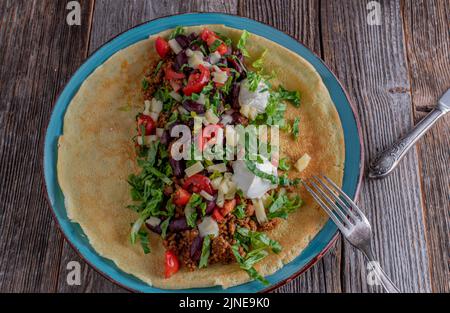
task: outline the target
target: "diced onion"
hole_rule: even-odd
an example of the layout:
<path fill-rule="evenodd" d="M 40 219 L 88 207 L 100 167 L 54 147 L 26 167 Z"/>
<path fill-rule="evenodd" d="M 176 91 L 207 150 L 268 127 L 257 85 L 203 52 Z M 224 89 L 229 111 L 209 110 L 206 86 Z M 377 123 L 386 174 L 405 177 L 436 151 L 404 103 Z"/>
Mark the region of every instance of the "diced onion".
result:
<path fill-rule="evenodd" d="M 185 169 L 185 172 L 188 177 L 192 176 L 204 170 L 204 168 L 201 162 L 199 161 L 198 161 L 191 166 Z"/>
<path fill-rule="evenodd" d="M 217 83 L 224 84 L 225 84 L 228 78 L 228 76 L 226 72 L 221 70 L 215 66 L 217 69 L 216 71 L 212 72 L 212 76 L 213 76 L 212 80 Z"/>
<path fill-rule="evenodd" d="M 138 145 L 142 146 L 143 145 L 151 145 L 149 144 L 157 140 L 157 136 L 155 135 L 150 135 L 148 136 L 144 136 L 144 141 L 143 143 L 142 136 L 137 136 L 137 141 Z"/>
<path fill-rule="evenodd" d="M 216 190 L 218 190 L 223 178 L 224 177 L 220 176 L 215 178 L 211 181 L 211 186 Z"/>
<path fill-rule="evenodd" d="M 154 227 L 158 226 L 161 223 L 161 219 L 157 218 L 159 217 L 150 217 L 150 218 L 146 220 L 146 223 Z"/>
<path fill-rule="evenodd" d="M 173 90 L 169 93 L 172 98 L 179 102 L 181 102 L 182 98 L 182 96 L 178 93 Z"/>
<path fill-rule="evenodd" d="M 237 190 L 237 186 L 233 181 L 229 180 L 227 181 L 228 185 L 228 190 L 227 194 L 225 194 L 224 198 L 227 200 L 231 200 L 235 198 L 235 195 Z"/>
<path fill-rule="evenodd" d="M 220 207 L 221 209 L 224 205 L 224 202 L 225 200 L 223 192 L 219 189 L 218 191 L 218 195 L 216 201 L 216 205 Z"/>
<path fill-rule="evenodd" d="M 263 203 L 261 199 L 252 199 L 253 205 L 254 205 L 256 218 L 259 224 L 262 224 L 268 221 L 267 217 Z"/>
<path fill-rule="evenodd" d="M 184 114 L 189 114 L 189 113 L 184 107 L 180 106 L 178 108 L 179 113 Z"/>
<path fill-rule="evenodd" d="M 207 172 L 212 172 L 216 171 L 222 173 L 227 171 L 227 167 L 225 163 L 221 163 L 217 164 L 211 165 L 206 168 L 209 171 Z"/>
<path fill-rule="evenodd" d="M 168 43 L 171 48 L 175 54 L 177 54 L 182 51 L 182 48 L 181 47 L 176 40 L 177 39 L 172 39 L 168 41 Z"/>
<path fill-rule="evenodd" d="M 223 115 L 221 119 L 221 124 L 226 125 L 231 124 L 233 121 L 233 117 L 231 115 L 225 114 L 227 115 Z"/>
<path fill-rule="evenodd" d="M 211 109 L 208 109 L 205 114 L 205 117 L 208 122 L 212 124 L 217 124 L 220 120 L 214 113 Z"/>
<path fill-rule="evenodd" d="M 156 122 L 157 122 L 157 121 L 159 117 L 159 113 L 154 112 L 150 112 L 150 114 L 149 114 L 153 121 Z"/>
<path fill-rule="evenodd" d="M 164 128 L 156 128 L 156 136 L 160 138 L 162 136 L 164 132 Z"/>
<path fill-rule="evenodd" d="M 151 111 L 159 114 L 162 111 L 163 107 L 163 103 L 155 98 L 153 98 L 151 104 Z"/>
<path fill-rule="evenodd" d="M 150 113 L 151 101 L 147 100 L 145 100 L 144 103 L 145 108 L 144 109 L 143 114 L 146 115 L 150 115 Z"/>
<path fill-rule="evenodd" d="M 233 127 L 225 127 L 225 133 L 226 143 L 227 145 L 232 147 L 236 146 L 237 140 L 237 134 Z"/>
<path fill-rule="evenodd" d="M 306 153 L 299 159 L 298 159 L 294 166 L 300 172 L 302 172 L 308 165 L 311 159 L 311 157 Z"/>
<path fill-rule="evenodd" d="M 218 63 L 221 58 L 221 56 L 219 52 L 217 51 L 213 52 L 215 53 L 210 54 L 210 62 L 211 64 L 215 64 Z"/>
<path fill-rule="evenodd" d="M 205 103 L 205 96 L 202 92 L 199 96 L 199 98 L 195 101 L 198 103 L 204 105 Z"/>
<path fill-rule="evenodd" d="M 218 236 L 219 232 L 219 228 L 217 223 L 212 217 L 208 216 L 203 218 L 202 223 L 198 224 L 198 228 L 200 235 L 200 236 L 204 237 L 206 236 L 213 235 L 214 237 Z"/>
<path fill-rule="evenodd" d="M 224 195 L 228 193 L 229 189 L 228 182 L 227 180 L 223 179 L 220 185 L 218 190 L 224 194 Z"/>
<path fill-rule="evenodd" d="M 205 191 L 203 189 L 201 192 L 200 190 L 200 195 L 205 199 L 208 201 L 213 201 L 214 199 L 214 197 Z"/>

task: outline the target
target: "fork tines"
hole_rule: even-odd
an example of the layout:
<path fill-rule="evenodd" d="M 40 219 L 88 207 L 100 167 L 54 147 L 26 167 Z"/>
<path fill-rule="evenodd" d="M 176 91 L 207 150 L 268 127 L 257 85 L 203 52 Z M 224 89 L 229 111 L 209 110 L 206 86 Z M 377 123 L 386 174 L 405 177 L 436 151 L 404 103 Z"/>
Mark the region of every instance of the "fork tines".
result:
<path fill-rule="evenodd" d="M 357 220 L 361 220 L 365 218 L 363 214 L 353 201 L 332 181 L 328 177 L 321 175 L 323 179 L 315 176 L 303 182 L 304 186 L 313 197 L 327 213 L 340 230 L 344 232 L 350 228 L 350 226 L 355 224 Z"/>

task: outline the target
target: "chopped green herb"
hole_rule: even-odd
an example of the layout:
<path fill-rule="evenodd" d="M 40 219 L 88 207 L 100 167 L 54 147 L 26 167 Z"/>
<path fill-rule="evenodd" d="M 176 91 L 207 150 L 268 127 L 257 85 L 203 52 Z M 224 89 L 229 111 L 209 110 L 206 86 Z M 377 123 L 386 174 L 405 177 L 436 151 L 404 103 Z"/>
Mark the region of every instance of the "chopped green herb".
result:
<path fill-rule="evenodd" d="M 151 252 L 149 245 L 148 233 L 145 231 L 140 231 L 139 230 L 138 235 L 142 249 L 143 249 L 144 254 L 147 254 Z"/>
<path fill-rule="evenodd" d="M 199 268 L 202 268 L 207 266 L 208 265 L 208 261 L 210 254 L 210 250 L 211 240 L 210 236 L 205 236 L 203 239 L 202 251 L 199 263 Z"/>
<path fill-rule="evenodd" d="M 270 174 L 269 174 L 257 168 L 255 163 L 249 160 L 245 160 L 245 163 L 247 167 L 252 173 L 261 178 L 269 180 L 271 183 L 282 186 L 286 186 L 298 184 L 299 183 L 295 180 L 291 181 L 287 177 L 279 176 L 280 177 Z"/>
<path fill-rule="evenodd" d="M 157 65 L 154 71 L 153 75 L 156 76 L 159 72 L 163 63 L 163 60 L 160 60 L 157 64 Z"/>
<path fill-rule="evenodd" d="M 169 217 L 163 221 L 160 225 L 162 233 L 161 231 L 161 234 L 162 238 L 166 238 L 168 228 L 170 221 L 171 218 Z"/>
<path fill-rule="evenodd" d="M 289 159 L 287 158 L 282 158 L 279 160 L 278 169 L 285 171 L 289 170 L 290 168 Z"/>
<path fill-rule="evenodd" d="M 278 217 L 286 219 L 289 213 L 291 213 L 298 209 L 303 203 L 303 202 L 298 195 L 293 196 L 295 197 L 289 198 L 286 194 L 280 193 L 276 194 L 271 194 L 271 203 L 269 207 L 267 217 L 271 219 Z"/>
<path fill-rule="evenodd" d="M 286 90 L 283 86 L 279 86 L 278 90 L 277 91 L 278 97 L 280 101 L 286 101 L 284 100 L 291 102 L 295 107 L 299 107 L 300 105 L 300 93 L 297 91 L 290 91 Z"/>
<path fill-rule="evenodd" d="M 296 139 L 298 139 L 299 133 L 299 119 L 297 116 L 294 120 L 292 127 L 292 133 Z"/>
<path fill-rule="evenodd" d="M 265 49 L 262 53 L 260 57 L 252 63 L 252 67 L 258 71 L 256 72 L 261 72 L 263 68 L 263 60 L 265 56 L 266 52 L 267 54 L 267 49 Z"/>
<path fill-rule="evenodd" d="M 222 41 L 217 39 L 209 46 L 209 50 L 212 52 L 215 52 L 217 49 L 222 43 Z"/>
<path fill-rule="evenodd" d="M 245 206 L 244 204 L 240 204 L 236 206 L 233 212 L 233 213 L 238 219 L 242 219 L 246 217 Z"/>
<path fill-rule="evenodd" d="M 255 93 L 262 79 L 262 76 L 259 74 L 258 73 L 249 71 L 247 74 L 247 85 L 250 91 Z"/>
<path fill-rule="evenodd" d="M 142 88 L 145 92 L 149 87 L 149 83 L 147 79 L 145 78 L 144 78 L 141 83 L 142 87 Z"/>

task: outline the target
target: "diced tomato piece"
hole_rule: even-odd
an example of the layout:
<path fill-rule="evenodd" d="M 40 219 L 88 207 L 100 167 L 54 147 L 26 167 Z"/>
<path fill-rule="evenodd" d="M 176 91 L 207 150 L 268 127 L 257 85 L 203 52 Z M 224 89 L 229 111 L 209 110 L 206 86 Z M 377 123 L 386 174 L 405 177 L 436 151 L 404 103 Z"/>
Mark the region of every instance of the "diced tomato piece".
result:
<path fill-rule="evenodd" d="M 178 272 L 179 268 L 179 262 L 177 257 L 173 251 L 169 250 L 165 252 L 165 278 L 169 278 L 170 277 L 177 272 Z"/>
<path fill-rule="evenodd" d="M 220 55 L 222 55 L 226 54 L 226 53 L 228 50 L 228 46 L 224 43 L 221 44 L 221 46 L 220 44 L 216 50 Z"/>
<path fill-rule="evenodd" d="M 183 88 L 183 93 L 187 96 L 193 95 L 191 94 L 193 93 L 197 93 L 201 92 L 203 88 L 209 81 L 210 77 L 210 73 L 208 69 L 200 63 L 199 67 L 199 71 L 201 72 L 196 72 L 189 75 L 187 86 Z"/>
<path fill-rule="evenodd" d="M 161 58 L 163 58 L 169 53 L 170 49 L 170 47 L 167 41 L 161 37 L 158 37 L 156 40 L 155 44 L 155 48 L 158 54 Z"/>
<path fill-rule="evenodd" d="M 225 201 L 225 202 L 222 209 L 220 211 L 221 215 L 224 216 L 225 216 L 233 211 L 236 206 L 236 199 L 232 199 L 232 200 Z"/>
<path fill-rule="evenodd" d="M 200 193 L 202 190 L 206 192 L 211 195 L 214 193 L 213 188 L 212 190 L 211 182 L 209 178 L 203 175 L 199 174 L 196 174 L 186 179 L 183 185 L 183 188 L 189 191 L 196 193 Z"/>
<path fill-rule="evenodd" d="M 217 40 L 221 41 L 220 40 L 216 35 L 210 35 L 206 40 L 207 45 L 210 46 Z"/>
<path fill-rule="evenodd" d="M 214 36 L 212 37 L 217 37 L 214 31 L 211 30 L 207 28 L 205 28 L 201 31 L 200 36 L 203 41 L 207 41 L 209 37 Z"/>
<path fill-rule="evenodd" d="M 182 188 L 178 188 L 175 192 L 173 196 L 173 201 L 175 205 L 182 206 L 186 205 L 188 203 L 191 196 L 191 194 L 186 190 Z"/>
<path fill-rule="evenodd" d="M 218 222 L 221 222 L 224 218 L 220 212 L 220 208 L 216 206 L 213 211 L 212 216 L 212 218 Z"/>
<path fill-rule="evenodd" d="M 154 133 L 156 129 L 156 125 L 152 118 L 150 116 L 142 114 L 141 113 L 138 117 L 137 122 L 138 135 L 142 136 L 141 127 L 142 129 L 141 125 L 144 125 L 145 127 L 145 134 L 146 136 L 150 135 Z"/>
<path fill-rule="evenodd" d="M 173 70 L 172 63 L 169 63 L 165 68 L 165 79 L 170 81 L 173 80 L 182 79 L 186 76 L 182 73 L 179 73 Z"/>

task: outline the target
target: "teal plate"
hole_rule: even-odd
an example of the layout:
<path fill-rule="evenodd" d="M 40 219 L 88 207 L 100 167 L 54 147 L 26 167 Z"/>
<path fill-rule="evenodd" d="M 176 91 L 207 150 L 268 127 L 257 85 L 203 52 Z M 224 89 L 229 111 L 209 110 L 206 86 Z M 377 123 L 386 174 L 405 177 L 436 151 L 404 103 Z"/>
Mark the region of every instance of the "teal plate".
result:
<path fill-rule="evenodd" d="M 344 90 L 334 75 L 317 56 L 303 45 L 288 35 L 267 25 L 245 18 L 230 15 L 214 13 L 191 13 L 160 18 L 137 26 L 121 34 L 105 44 L 89 57 L 86 61 L 75 73 L 59 96 L 54 107 L 46 133 L 44 151 L 44 171 L 46 186 L 50 203 L 61 230 L 70 244 L 91 266 L 114 282 L 130 290 L 142 292 L 172 292 L 174 291 L 156 288 L 148 285 L 132 275 L 125 273 L 111 261 L 99 255 L 90 244 L 88 239 L 79 225 L 69 220 L 64 203 L 64 198 L 57 179 L 57 141 L 62 132 L 64 114 L 70 102 L 85 79 L 99 66 L 118 51 L 146 38 L 150 35 L 181 25 L 188 26 L 206 24 L 220 24 L 239 29 L 245 29 L 252 33 L 265 37 L 287 48 L 301 56 L 311 63 L 320 75 L 326 86 L 335 104 L 341 120 L 344 132 L 346 150 L 343 189 L 350 197 L 355 198 L 358 192 L 363 170 L 363 151 L 358 118 Z M 180 292 L 258 292 L 271 290 L 291 280 L 313 265 L 327 250 L 337 237 L 337 227 L 329 220 L 298 257 L 275 273 L 267 277 L 270 284 L 269 288 L 259 283 L 254 281 L 226 289 L 218 287 L 176 290 Z"/>

